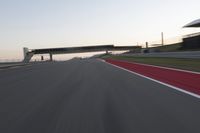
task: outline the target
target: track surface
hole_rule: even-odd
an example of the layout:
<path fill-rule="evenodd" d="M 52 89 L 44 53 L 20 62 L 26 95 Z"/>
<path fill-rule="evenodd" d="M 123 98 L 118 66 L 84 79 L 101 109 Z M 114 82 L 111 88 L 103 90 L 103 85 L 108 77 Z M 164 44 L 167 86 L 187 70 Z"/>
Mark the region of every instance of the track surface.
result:
<path fill-rule="evenodd" d="M 13 69 L 0 71 L 0 133 L 135 133 L 200 133 L 200 100 L 196 98 L 143 78 L 128 72 L 119 69 L 98 60 L 71 60 L 66 62 L 51 63 L 41 64 Z"/>

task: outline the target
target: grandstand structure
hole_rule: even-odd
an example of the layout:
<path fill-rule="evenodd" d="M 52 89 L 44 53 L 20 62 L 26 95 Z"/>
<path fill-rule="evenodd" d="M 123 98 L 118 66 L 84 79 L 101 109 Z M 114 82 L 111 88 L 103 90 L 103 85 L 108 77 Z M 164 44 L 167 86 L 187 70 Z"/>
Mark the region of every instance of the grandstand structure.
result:
<path fill-rule="evenodd" d="M 200 49 L 200 31 L 199 33 L 195 33 L 184 36 L 183 37 L 183 43 L 182 45 L 183 49 Z M 191 22 L 185 25 L 184 28 L 199 28 L 200 26 L 200 19 L 198 19 L 196 20 Z"/>

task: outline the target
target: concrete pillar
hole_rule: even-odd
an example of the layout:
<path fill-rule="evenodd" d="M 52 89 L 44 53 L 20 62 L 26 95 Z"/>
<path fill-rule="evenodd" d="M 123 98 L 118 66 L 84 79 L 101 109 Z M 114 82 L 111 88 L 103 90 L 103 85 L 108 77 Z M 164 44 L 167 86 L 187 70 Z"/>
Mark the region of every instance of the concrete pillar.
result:
<path fill-rule="evenodd" d="M 26 53 L 26 57 L 25 55 L 23 62 L 28 63 L 31 59 L 33 57 L 34 53 Z"/>
<path fill-rule="evenodd" d="M 24 59 L 25 59 L 29 50 L 28 48 L 24 47 L 23 49 Z"/>
<path fill-rule="evenodd" d="M 50 61 L 53 61 L 53 56 L 51 52 L 50 55 Z"/>
<path fill-rule="evenodd" d="M 164 45 L 164 33 L 162 31 L 161 36 L 161 43 L 163 47 Z"/>
<path fill-rule="evenodd" d="M 44 59 L 44 56 L 41 56 L 41 61 L 45 60 Z"/>
<path fill-rule="evenodd" d="M 24 46 L 23 51 L 24 57 L 23 62 L 28 63 L 31 59 L 33 57 L 34 53 L 30 52 L 29 53 L 29 49 L 25 47 Z"/>
<path fill-rule="evenodd" d="M 146 49 L 148 49 L 148 42 L 146 42 Z"/>

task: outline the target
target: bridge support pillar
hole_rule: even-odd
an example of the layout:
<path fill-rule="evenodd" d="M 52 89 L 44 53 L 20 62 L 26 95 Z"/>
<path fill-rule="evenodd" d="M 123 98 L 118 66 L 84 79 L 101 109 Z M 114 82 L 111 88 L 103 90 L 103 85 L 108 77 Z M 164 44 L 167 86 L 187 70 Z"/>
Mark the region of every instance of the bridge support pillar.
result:
<path fill-rule="evenodd" d="M 48 54 L 50 55 L 50 61 L 53 61 L 53 57 L 52 53 Z"/>
<path fill-rule="evenodd" d="M 27 63 L 30 61 L 34 54 L 35 53 L 29 52 L 29 49 L 27 48 L 23 48 L 24 56 L 24 58 L 22 62 Z"/>

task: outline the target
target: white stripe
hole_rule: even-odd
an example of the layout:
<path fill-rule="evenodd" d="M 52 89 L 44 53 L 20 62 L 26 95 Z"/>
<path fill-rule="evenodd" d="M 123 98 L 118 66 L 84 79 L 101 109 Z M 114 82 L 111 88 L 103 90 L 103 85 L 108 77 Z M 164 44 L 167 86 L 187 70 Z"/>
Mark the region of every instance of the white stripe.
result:
<path fill-rule="evenodd" d="M 192 96 L 198 98 L 200 98 L 200 95 L 187 91 L 177 87 L 171 85 L 157 80 L 151 78 L 140 74 L 126 69 L 118 66 L 116 65 L 111 64 L 107 62 L 103 61 L 104 62 L 110 65 L 114 66 L 118 68 L 126 71 L 134 74 L 139 76 L 150 80 L 158 83 L 166 86 L 172 88 L 176 90 L 184 93 Z"/>

